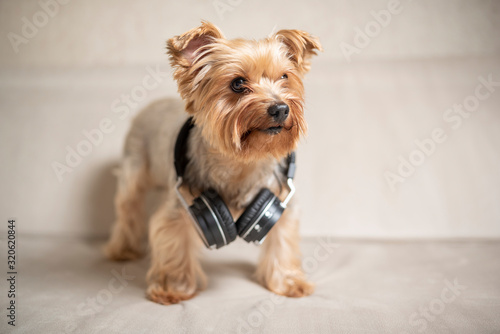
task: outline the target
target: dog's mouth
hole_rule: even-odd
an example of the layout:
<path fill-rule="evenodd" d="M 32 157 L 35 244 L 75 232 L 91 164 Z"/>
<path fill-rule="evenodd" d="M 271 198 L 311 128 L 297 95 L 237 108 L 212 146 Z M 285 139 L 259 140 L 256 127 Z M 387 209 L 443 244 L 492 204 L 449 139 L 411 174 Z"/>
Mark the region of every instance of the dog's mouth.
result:
<path fill-rule="evenodd" d="M 260 131 L 271 135 L 275 135 L 280 133 L 282 131 L 283 127 L 281 126 L 273 126 L 275 127 L 270 127 L 266 129 L 261 129 Z"/>
<path fill-rule="evenodd" d="M 248 130 L 248 131 L 244 133 L 241 137 L 241 141 L 244 142 L 252 133 L 256 131 L 267 134 L 272 135 L 276 135 L 280 133 L 283 129 L 285 127 L 281 126 L 275 126 L 271 127 L 262 129 L 256 129 L 256 128 Z"/>
<path fill-rule="evenodd" d="M 283 129 L 287 130 L 288 131 L 292 127 L 288 128 L 282 125 L 276 125 L 278 126 L 274 126 L 266 128 L 256 128 L 250 129 L 243 134 L 240 139 L 242 143 L 243 142 L 246 141 L 251 134 L 255 132 L 257 132 L 273 136 L 281 133 Z"/>

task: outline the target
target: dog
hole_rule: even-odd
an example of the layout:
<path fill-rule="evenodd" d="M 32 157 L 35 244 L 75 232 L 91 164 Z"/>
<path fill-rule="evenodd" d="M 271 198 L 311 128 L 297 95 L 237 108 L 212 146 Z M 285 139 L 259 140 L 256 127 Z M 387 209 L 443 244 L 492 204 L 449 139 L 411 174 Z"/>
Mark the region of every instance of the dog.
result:
<path fill-rule="evenodd" d="M 147 229 L 143 217 L 143 200 L 148 189 L 159 186 L 165 189 L 165 198 L 150 219 L 148 236 L 152 263 L 147 274 L 147 297 L 154 302 L 167 305 L 190 299 L 206 286 L 206 278 L 199 261 L 200 246 L 217 248 L 234 240 L 237 233 L 242 237 L 241 216 L 235 224 L 231 218 L 245 215 L 247 221 L 257 214 L 254 209 L 255 201 L 269 202 L 273 212 L 261 211 L 259 219 L 271 217 L 263 226 L 254 222 L 246 233 L 267 229 L 265 237 L 257 236 L 255 241 L 261 244 L 261 254 L 256 273 L 257 282 L 277 294 L 292 297 L 308 296 L 315 288 L 306 278 L 301 266 L 299 243 L 299 225 L 297 207 L 290 198 L 292 193 L 290 171 L 294 166 L 292 153 L 307 130 L 304 114 L 304 97 L 303 76 L 310 70 L 310 58 L 323 48 L 317 38 L 300 30 L 281 30 L 262 40 L 226 39 L 218 28 L 203 20 L 201 25 L 167 41 L 167 52 L 182 100 L 166 99 L 155 102 L 140 112 L 135 118 L 126 139 L 123 158 L 118 173 L 118 187 L 115 199 L 116 221 L 105 249 L 107 257 L 114 260 L 132 260 L 144 255 L 143 242 Z M 192 207 L 188 207 L 189 196 L 198 197 Z M 186 138 L 180 139 L 180 128 Z M 257 203 L 257 212 L 263 204 Z"/>

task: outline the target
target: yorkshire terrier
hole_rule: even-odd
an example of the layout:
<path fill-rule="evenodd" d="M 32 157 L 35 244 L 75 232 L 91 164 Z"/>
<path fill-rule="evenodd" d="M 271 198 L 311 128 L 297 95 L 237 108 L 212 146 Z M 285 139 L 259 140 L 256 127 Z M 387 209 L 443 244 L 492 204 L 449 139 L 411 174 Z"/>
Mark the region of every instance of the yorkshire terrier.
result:
<path fill-rule="evenodd" d="M 201 26 L 167 40 L 167 51 L 183 101 L 168 99 L 155 102 L 141 111 L 134 120 L 125 142 L 124 155 L 118 174 L 118 186 L 115 202 L 117 219 L 104 252 L 113 260 L 135 259 L 142 255 L 146 226 L 143 217 L 143 201 L 147 190 L 154 187 L 166 188 L 165 199 L 150 219 L 149 234 L 151 265 L 147 275 L 149 299 L 160 304 L 172 304 L 189 299 L 206 286 L 206 278 L 199 261 L 199 250 L 203 243 L 210 248 L 217 248 L 229 243 L 239 235 L 246 240 L 261 243 L 261 254 L 256 273 L 257 281 L 274 293 L 291 297 L 307 296 L 313 292 L 313 285 L 307 281 L 301 266 L 299 243 L 299 225 L 297 209 L 291 199 L 294 163 L 292 154 L 307 127 L 304 117 L 304 90 L 302 78 L 310 68 L 310 58 L 322 49 L 318 39 L 303 31 L 295 30 L 281 30 L 262 40 L 226 39 L 218 28 L 209 22 L 202 22 Z M 198 198 L 188 208 L 189 196 Z M 231 217 L 240 217 L 235 223 Z"/>

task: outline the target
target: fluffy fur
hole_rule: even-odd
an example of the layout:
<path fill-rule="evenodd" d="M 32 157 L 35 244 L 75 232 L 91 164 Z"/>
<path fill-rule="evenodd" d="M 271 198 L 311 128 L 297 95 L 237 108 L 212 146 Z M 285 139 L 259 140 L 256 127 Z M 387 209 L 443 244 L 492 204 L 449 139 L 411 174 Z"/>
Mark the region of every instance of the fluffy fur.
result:
<path fill-rule="evenodd" d="M 201 26 L 168 40 L 167 45 L 168 53 L 180 94 L 184 102 L 184 109 L 180 101 L 167 99 L 154 103 L 141 112 L 135 119 L 126 140 L 124 156 L 119 174 L 119 182 L 115 203 L 117 219 L 105 250 L 108 257 L 115 260 L 135 259 L 143 254 L 142 240 L 146 229 L 142 211 L 142 202 L 147 189 L 160 186 L 167 189 L 164 202 L 151 218 L 149 229 L 151 265 L 147 275 L 148 285 L 147 294 L 150 299 L 161 304 L 172 304 L 191 298 L 205 286 L 206 280 L 198 259 L 201 241 L 187 215 L 174 193 L 175 173 L 173 166 L 173 147 L 178 130 L 186 118 L 186 112 L 194 117 L 195 126 L 190 135 L 188 153 L 190 161 L 185 172 L 185 184 L 189 185 L 189 192 L 195 196 L 209 187 L 216 189 L 229 208 L 234 218 L 238 216 L 263 187 L 269 188 L 283 199 L 287 194 L 280 168 L 284 157 L 295 148 L 299 140 L 305 133 L 303 76 L 310 68 L 309 58 L 322 48 L 317 38 L 298 30 L 282 30 L 263 40 L 227 40 L 215 25 L 203 21 Z M 300 297 L 312 293 L 313 287 L 306 279 L 301 268 L 297 213 L 292 201 L 284 214 L 270 232 L 261 247 L 262 251 L 256 274 L 259 282 L 272 291 L 285 296 Z M 279 124 L 267 111 L 275 103 L 286 103 L 289 107 L 289 116 Z M 238 94 L 231 89 L 231 82 L 238 77 L 244 78 L 244 91 Z M 277 127 L 280 131 L 272 132 L 267 130 Z"/>

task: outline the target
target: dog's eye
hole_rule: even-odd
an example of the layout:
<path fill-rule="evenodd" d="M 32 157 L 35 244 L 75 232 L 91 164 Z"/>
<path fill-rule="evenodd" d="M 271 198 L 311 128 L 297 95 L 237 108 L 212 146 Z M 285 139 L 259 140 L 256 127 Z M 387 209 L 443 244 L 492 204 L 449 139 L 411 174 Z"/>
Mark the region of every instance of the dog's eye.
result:
<path fill-rule="evenodd" d="M 280 79 L 288 79 L 288 75 L 287 74 L 283 74 Z"/>
<path fill-rule="evenodd" d="M 238 77 L 231 82 L 230 86 L 233 91 L 237 93 L 242 93 L 246 90 L 245 83 L 246 82 L 244 78 L 240 77 Z"/>

